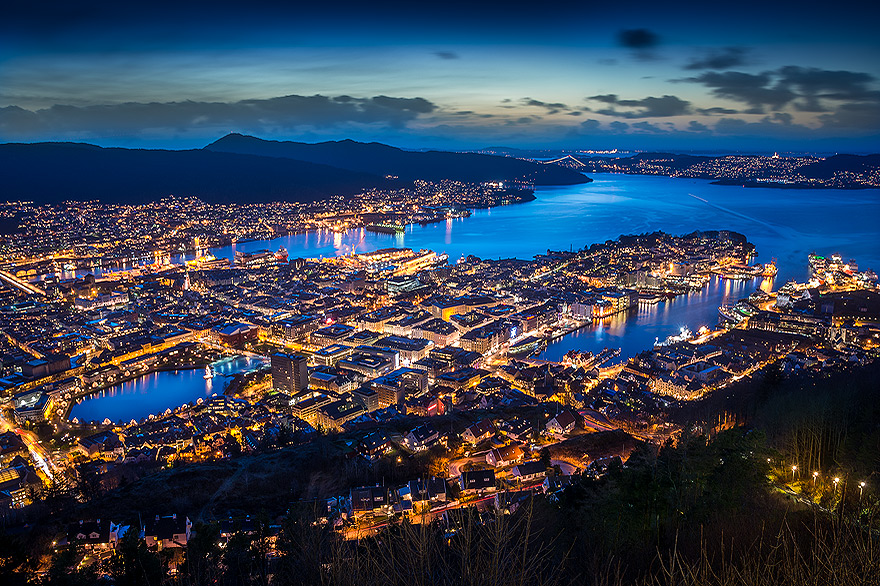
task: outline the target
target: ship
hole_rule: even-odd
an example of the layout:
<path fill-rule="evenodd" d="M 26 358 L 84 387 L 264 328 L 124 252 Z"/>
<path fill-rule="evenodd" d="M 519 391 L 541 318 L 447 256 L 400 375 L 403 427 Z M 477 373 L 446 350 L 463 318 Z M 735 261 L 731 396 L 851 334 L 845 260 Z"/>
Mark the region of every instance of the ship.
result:
<path fill-rule="evenodd" d="M 546 346 L 546 340 L 532 336 L 530 336 L 511 345 L 507 353 L 511 355 L 516 355 L 540 353 Z"/>
<path fill-rule="evenodd" d="M 234 259 L 235 264 L 242 267 L 249 268 L 257 267 L 275 263 L 277 260 L 275 253 L 268 250 L 261 250 L 252 253 L 248 253 L 240 251 L 236 251 Z"/>
<path fill-rule="evenodd" d="M 373 232 L 389 234 L 397 234 L 405 232 L 405 227 L 402 225 L 394 223 L 373 223 L 365 226 L 365 230 Z"/>
<path fill-rule="evenodd" d="M 282 263 L 288 263 L 288 252 L 282 245 L 275 254 L 275 258 L 277 262 Z"/>
<path fill-rule="evenodd" d="M 728 305 L 719 307 L 719 313 L 724 320 L 737 324 L 749 317 L 754 313 L 754 308 L 751 304 L 744 300 L 741 300 L 733 305 Z"/>
<path fill-rule="evenodd" d="M 205 372 L 203 376 L 204 379 L 209 380 L 213 378 L 214 374 L 213 370 L 210 365 L 206 367 Z"/>
<path fill-rule="evenodd" d="M 761 275 L 765 277 L 775 277 L 778 271 L 776 265 L 775 258 L 770 263 L 766 263 L 763 267 Z"/>

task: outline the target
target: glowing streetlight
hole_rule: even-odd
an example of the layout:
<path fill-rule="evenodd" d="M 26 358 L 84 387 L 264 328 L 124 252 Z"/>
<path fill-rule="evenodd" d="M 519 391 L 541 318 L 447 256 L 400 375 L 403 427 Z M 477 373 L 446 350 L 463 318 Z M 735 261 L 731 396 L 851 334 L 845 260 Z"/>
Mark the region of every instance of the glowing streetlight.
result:
<path fill-rule="evenodd" d="M 860 499 L 859 499 L 861 502 L 862 494 L 863 490 L 866 484 L 865 481 L 861 481 L 859 484 L 860 494 Z"/>
<path fill-rule="evenodd" d="M 797 470 L 797 466 L 795 465 L 791 466 L 793 479 L 795 478 L 795 474 Z"/>
<path fill-rule="evenodd" d="M 840 479 L 838 478 L 840 477 L 835 477 L 833 480 L 834 485 L 836 490 L 838 484 Z"/>

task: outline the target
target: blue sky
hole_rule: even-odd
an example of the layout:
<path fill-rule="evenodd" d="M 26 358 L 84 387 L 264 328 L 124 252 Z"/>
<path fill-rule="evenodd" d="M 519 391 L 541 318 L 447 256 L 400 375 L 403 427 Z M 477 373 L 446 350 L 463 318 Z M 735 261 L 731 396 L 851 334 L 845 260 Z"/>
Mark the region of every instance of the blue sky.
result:
<path fill-rule="evenodd" d="M 879 9 L 840 4 L 816 10 L 802 4 L 743 2 L 732 4 L 604 3 L 498 4 L 333 3 L 310 8 L 268 1 L 176 3 L 161 1 L 12 6 L 0 24 L 0 141 L 76 140 L 106 145 L 182 148 L 199 147 L 231 131 L 271 138 L 310 141 L 341 139 L 376 140 L 400 146 L 465 149 L 489 146 L 701 150 L 878 151 L 880 132 L 880 44 L 875 29 Z"/>

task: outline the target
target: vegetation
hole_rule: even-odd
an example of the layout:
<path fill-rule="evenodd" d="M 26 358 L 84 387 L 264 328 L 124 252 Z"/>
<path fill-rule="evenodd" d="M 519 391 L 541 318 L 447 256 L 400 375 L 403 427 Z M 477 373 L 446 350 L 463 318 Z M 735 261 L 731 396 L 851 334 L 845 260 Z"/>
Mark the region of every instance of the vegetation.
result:
<path fill-rule="evenodd" d="M 723 412 L 744 425 L 703 436 L 704 425 L 661 447 L 638 443 L 625 466 L 613 461 L 602 477 L 585 477 L 555 499 L 531 498 L 498 514 L 462 508 L 424 525 L 394 520 L 377 535 L 351 542 L 315 519 L 324 515 L 312 499 L 354 485 L 443 467 L 443 457 L 427 452 L 414 459 L 384 458 L 374 465 L 342 457 L 332 437 L 322 436 L 309 444 L 223 462 L 164 470 L 81 504 L 47 507 L 31 533 L 0 533 L 0 571 L 8 584 L 87 584 L 99 579 L 90 565 L 72 567 L 78 552 L 63 548 L 41 564 L 38 552 L 46 551 L 53 520 L 96 511 L 119 515 L 161 505 L 179 510 L 248 512 L 254 517 L 254 531 L 221 538 L 217 523 L 199 522 L 187 551 L 152 551 L 134 537 L 125 538 L 103 569 L 115 584 L 362 584 L 481 584 L 712 585 L 880 584 L 880 465 L 877 366 L 846 369 L 831 375 L 787 376 L 773 370 L 738 387 L 731 395 L 688 407 L 713 422 Z M 282 502 L 288 513 L 282 521 L 275 517 Z"/>

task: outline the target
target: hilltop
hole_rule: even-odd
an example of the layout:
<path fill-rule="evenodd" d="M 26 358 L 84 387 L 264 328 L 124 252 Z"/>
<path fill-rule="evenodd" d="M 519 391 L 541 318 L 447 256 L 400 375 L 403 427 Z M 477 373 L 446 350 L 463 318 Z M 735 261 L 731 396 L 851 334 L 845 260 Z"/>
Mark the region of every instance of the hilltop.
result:
<path fill-rule="evenodd" d="M 239 134 L 229 134 L 204 148 L 213 152 L 226 152 L 292 159 L 327 165 L 349 170 L 383 176 L 392 175 L 406 181 L 421 179 L 432 181 L 450 179 L 467 182 L 504 181 L 522 180 L 539 185 L 571 185 L 592 181 L 581 173 L 555 165 L 546 165 L 532 161 L 483 154 L 434 151 L 420 152 L 404 150 L 379 143 L 365 143 L 349 140 L 309 143 L 285 141 L 270 141 Z"/>

